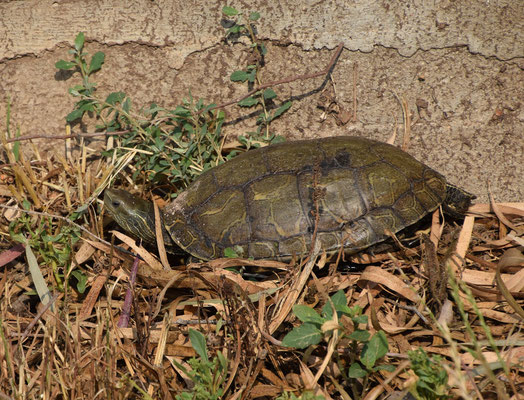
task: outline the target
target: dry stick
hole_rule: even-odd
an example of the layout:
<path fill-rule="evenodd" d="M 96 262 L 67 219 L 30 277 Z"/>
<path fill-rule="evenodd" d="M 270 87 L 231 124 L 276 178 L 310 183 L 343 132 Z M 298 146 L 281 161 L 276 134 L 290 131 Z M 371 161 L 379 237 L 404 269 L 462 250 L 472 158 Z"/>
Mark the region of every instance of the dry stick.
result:
<path fill-rule="evenodd" d="M 118 328 L 126 328 L 128 325 L 130 319 L 131 309 L 134 298 L 135 285 L 138 268 L 139 260 L 138 255 L 134 260 L 129 276 L 128 286 L 124 301 L 124 304 L 122 309 L 122 313 L 117 324 Z"/>
<path fill-rule="evenodd" d="M 157 242 L 157 247 L 162 265 L 165 270 L 171 270 L 167 256 L 163 236 L 162 226 L 162 222 L 159 208 L 157 204 L 153 201 L 155 221 L 155 234 Z"/>
<path fill-rule="evenodd" d="M 7 143 L 37 139 L 43 138 L 44 139 L 58 139 L 63 140 L 73 138 L 86 138 L 91 137 L 104 136 L 123 135 L 130 132 L 130 130 L 123 131 L 119 131 L 111 132 L 103 131 L 105 132 L 83 133 L 79 133 L 67 135 L 56 135 L 36 134 L 21 136 L 13 138 L 7 139 Z"/>
<path fill-rule="evenodd" d="M 238 367 L 240 363 L 240 357 L 242 353 L 242 349 L 241 344 L 242 346 L 241 335 L 239 329 L 239 325 L 235 323 L 236 346 L 236 352 L 233 367 L 230 372 L 230 375 L 224 387 L 224 393 L 226 393 L 232 384 L 236 376 L 238 371 Z M 251 370 L 251 365 L 250 368 Z"/>
<path fill-rule="evenodd" d="M 338 343 L 339 334 L 338 325 L 338 318 L 337 311 L 332 301 L 329 300 L 331 306 L 333 310 L 333 318 L 330 322 L 334 328 L 332 331 L 332 335 L 330 340 L 328 344 L 327 351 L 323 361 L 316 374 L 312 383 L 312 385 L 317 385 L 320 378 L 324 372 L 328 365 L 330 361 Z"/>
<path fill-rule="evenodd" d="M 154 365 L 160 370 L 162 367 L 162 361 L 164 357 L 165 353 L 167 338 L 170 326 L 170 322 L 171 318 L 169 310 L 164 315 L 163 321 L 162 323 L 159 341 L 155 352 Z M 148 394 L 153 397 L 154 391 L 154 385 L 150 382 L 148 389 Z"/>
<path fill-rule="evenodd" d="M 230 105 L 235 104 L 259 91 L 269 87 L 272 87 L 287 83 L 293 82 L 297 80 L 303 80 L 315 78 L 324 75 L 328 75 L 333 67 L 341 52 L 343 48 L 344 43 L 340 42 L 337 47 L 335 53 L 332 57 L 328 65 L 323 69 L 315 73 L 305 74 L 288 77 L 281 80 L 276 81 L 265 84 L 251 90 L 245 95 L 240 98 L 223 103 L 210 108 L 207 110 L 209 111 L 214 109 L 226 107 Z"/>
<path fill-rule="evenodd" d="M 372 389 L 365 395 L 364 400 L 373 400 L 377 399 L 380 394 L 384 391 L 386 385 L 387 385 L 405 369 L 409 367 L 411 362 L 407 360 L 399 364 L 395 371 L 390 374 L 384 382 L 380 385 L 378 385 Z"/>
<path fill-rule="evenodd" d="M 317 257 L 322 249 L 320 243 L 318 240 L 313 243 L 313 252 L 311 257 L 303 269 L 299 277 L 294 282 L 287 292 L 284 306 L 280 311 L 278 316 L 271 323 L 269 327 L 269 335 L 273 334 L 276 330 L 287 317 L 303 289 L 315 265 Z"/>
<path fill-rule="evenodd" d="M 275 345 L 280 346 L 282 345 L 282 342 L 276 339 L 265 331 L 265 326 L 268 326 L 267 325 L 264 312 L 266 308 L 266 298 L 265 296 L 261 296 L 259 300 L 259 308 L 257 324 L 260 332 L 262 336 Z"/>
<path fill-rule="evenodd" d="M 61 295 L 62 294 L 55 294 L 50 300 L 37 314 L 29 324 L 24 331 L 19 340 L 19 343 L 23 342 L 28 335 L 31 330 L 36 324 L 40 319 L 45 312 L 50 308 Z"/>

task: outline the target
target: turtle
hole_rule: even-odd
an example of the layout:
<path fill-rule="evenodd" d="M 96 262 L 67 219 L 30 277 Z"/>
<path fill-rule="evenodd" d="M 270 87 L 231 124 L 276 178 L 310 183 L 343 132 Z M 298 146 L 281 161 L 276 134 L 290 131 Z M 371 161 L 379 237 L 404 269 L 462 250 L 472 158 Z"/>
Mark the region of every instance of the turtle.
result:
<path fill-rule="evenodd" d="M 413 224 L 442 205 L 444 211 L 455 217 L 463 216 L 475 196 L 447 182 L 445 177 L 395 146 L 366 138 L 353 136 L 338 136 L 315 139 L 284 142 L 248 151 L 203 173 L 169 204 L 161 210 L 163 239 L 167 250 L 173 252 L 181 249 L 199 259 L 206 260 L 223 257 L 232 249 L 238 256 L 246 258 L 285 260 L 308 253 L 314 236 L 319 239 L 322 249 L 329 254 L 337 253 L 342 249 L 347 254 L 356 253 L 384 241 L 403 229 Z M 108 212 L 122 228 L 149 243 L 155 243 L 153 203 L 119 189 L 105 189 L 104 204 Z"/>

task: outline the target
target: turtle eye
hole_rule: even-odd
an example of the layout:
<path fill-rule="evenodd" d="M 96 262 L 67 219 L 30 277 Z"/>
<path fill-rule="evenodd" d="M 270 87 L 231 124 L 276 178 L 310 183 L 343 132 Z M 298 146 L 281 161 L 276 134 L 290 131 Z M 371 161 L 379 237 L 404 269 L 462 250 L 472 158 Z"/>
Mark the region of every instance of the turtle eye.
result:
<path fill-rule="evenodd" d="M 112 200 L 112 205 L 114 208 L 118 208 L 121 204 L 122 203 L 118 200 Z"/>

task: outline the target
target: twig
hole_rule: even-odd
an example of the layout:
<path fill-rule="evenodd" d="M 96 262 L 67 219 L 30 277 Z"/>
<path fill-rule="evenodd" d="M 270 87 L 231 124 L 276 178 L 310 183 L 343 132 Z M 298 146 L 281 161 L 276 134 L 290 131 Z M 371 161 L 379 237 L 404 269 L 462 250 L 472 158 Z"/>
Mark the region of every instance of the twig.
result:
<path fill-rule="evenodd" d="M 311 386 L 316 385 L 327 367 L 338 344 L 339 340 L 338 318 L 337 311 L 332 301 L 330 299 L 330 304 L 332 308 L 333 312 L 333 316 L 331 321 L 336 328 L 332 330 L 332 335 L 330 340 L 328 344 L 327 351 L 323 361 L 317 372 L 311 385 Z"/>
<path fill-rule="evenodd" d="M 136 278 L 138 269 L 139 259 L 138 257 L 135 257 L 129 276 L 128 287 L 125 297 L 124 304 L 122 309 L 122 313 L 118 322 L 117 326 L 120 328 L 127 328 L 130 318 L 131 308 L 133 302 L 134 296 Z"/>
<path fill-rule="evenodd" d="M 214 109 L 226 107 L 230 105 L 235 104 L 263 89 L 276 86 L 283 84 L 292 82 L 298 80 L 303 80 L 315 78 L 324 75 L 328 75 L 331 71 L 343 48 L 343 44 L 344 43 L 340 42 L 337 47 L 335 53 L 332 57 L 328 65 L 323 69 L 315 73 L 311 73 L 307 74 L 297 75 L 289 77 L 276 81 L 267 83 L 263 85 L 257 87 L 253 89 L 243 96 L 237 99 L 226 102 L 207 109 L 208 112 Z"/>
<path fill-rule="evenodd" d="M 279 340 L 275 338 L 266 332 L 263 328 L 259 326 L 259 329 L 262 336 L 273 344 L 278 346 L 282 346 L 282 341 Z"/>
<path fill-rule="evenodd" d="M 198 325 L 203 323 L 208 324 L 215 325 L 219 322 L 217 320 L 213 320 L 205 319 L 206 320 L 198 319 L 194 319 L 188 320 L 181 318 L 179 318 L 171 322 L 172 325 L 184 325 L 182 326 L 189 325 Z"/>
<path fill-rule="evenodd" d="M 44 166 L 47 164 L 46 161 L 32 160 L 33 161 L 29 161 L 28 164 L 30 166 Z M 8 168 L 12 168 L 13 165 L 17 165 L 17 163 L 3 163 L 5 164 L 0 164 L 0 169 Z M 42 181 L 45 181 L 47 179 L 42 179 Z"/>
<path fill-rule="evenodd" d="M 417 315 L 424 323 L 428 325 L 429 323 L 428 319 L 422 314 L 420 310 L 418 310 L 415 306 L 405 305 L 402 304 L 387 298 L 384 300 L 392 304 L 397 307 L 405 310 L 410 311 Z"/>
<path fill-rule="evenodd" d="M 28 335 L 31 330 L 36 324 L 40 319 L 44 313 L 48 310 L 61 295 L 62 294 L 55 294 L 50 300 L 37 314 L 29 324 L 24 331 L 19 340 L 20 343 L 23 342 Z"/>
<path fill-rule="evenodd" d="M 67 135 L 56 135 L 36 134 L 21 136 L 7 139 L 7 143 L 37 139 L 59 139 L 63 140 L 73 138 L 87 138 L 91 137 L 104 136 L 123 135 L 130 132 L 130 130 L 120 131 L 110 132 L 106 131 L 102 132 L 86 133 L 79 133 Z"/>

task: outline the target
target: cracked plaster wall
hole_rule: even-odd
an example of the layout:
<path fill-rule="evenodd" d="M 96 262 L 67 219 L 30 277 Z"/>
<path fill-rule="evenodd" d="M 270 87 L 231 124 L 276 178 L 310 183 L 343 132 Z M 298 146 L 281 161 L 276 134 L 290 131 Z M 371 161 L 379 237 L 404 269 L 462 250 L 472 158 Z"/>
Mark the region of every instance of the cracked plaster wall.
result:
<path fill-rule="evenodd" d="M 259 37 L 266 39 L 269 50 L 264 75 L 266 81 L 317 70 L 326 64 L 339 41 L 346 46 L 333 72 L 337 101 L 348 110 L 352 107 L 352 69 L 357 62 L 358 122 L 340 126 L 331 118 L 322 121 L 317 104 L 320 94 L 316 90 L 323 80 L 302 81 L 277 88 L 280 99 L 295 98 L 293 108 L 273 125 L 275 131 L 291 138 L 345 134 L 358 134 L 386 140 L 403 116 L 393 92 L 407 99 L 413 118 L 411 153 L 445 174 L 454 182 L 486 199 L 485 179 L 490 178 L 496 199 L 502 201 L 522 201 L 524 197 L 524 8 L 520 0 L 506 1 L 303 1 L 248 1 L 228 3 L 244 10 L 260 12 Z M 225 2 L 191 1 L 45 1 L 13 1 L 0 3 L 0 125 L 5 121 L 5 100 L 8 95 L 13 103 L 13 122 L 19 125 L 23 134 L 42 132 L 49 134 L 63 133 L 64 117 L 72 108 L 73 101 L 66 93 L 76 78 L 66 79 L 55 70 L 54 63 L 61 58 L 67 58 L 67 51 L 77 33 L 84 30 L 88 39 L 87 49 L 91 54 L 99 50 L 106 52 L 106 63 L 95 79 L 102 94 L 123 89 L 139 106 L 154 101 L 167 107 L 176 105 L 191 89 L 193 95 L 217 102 L 241 95 L 244 88 L 229 82 L 229 73 L 246 65 L 248 55 L 243 44 L 223 44 L 224 30 L 220 25 L 221 9 Z M 233 135 L 253 129 L 254 118 L 225 127 Z M 246 113 L 232 108 L 227 110 L 232 119 Z"/>

